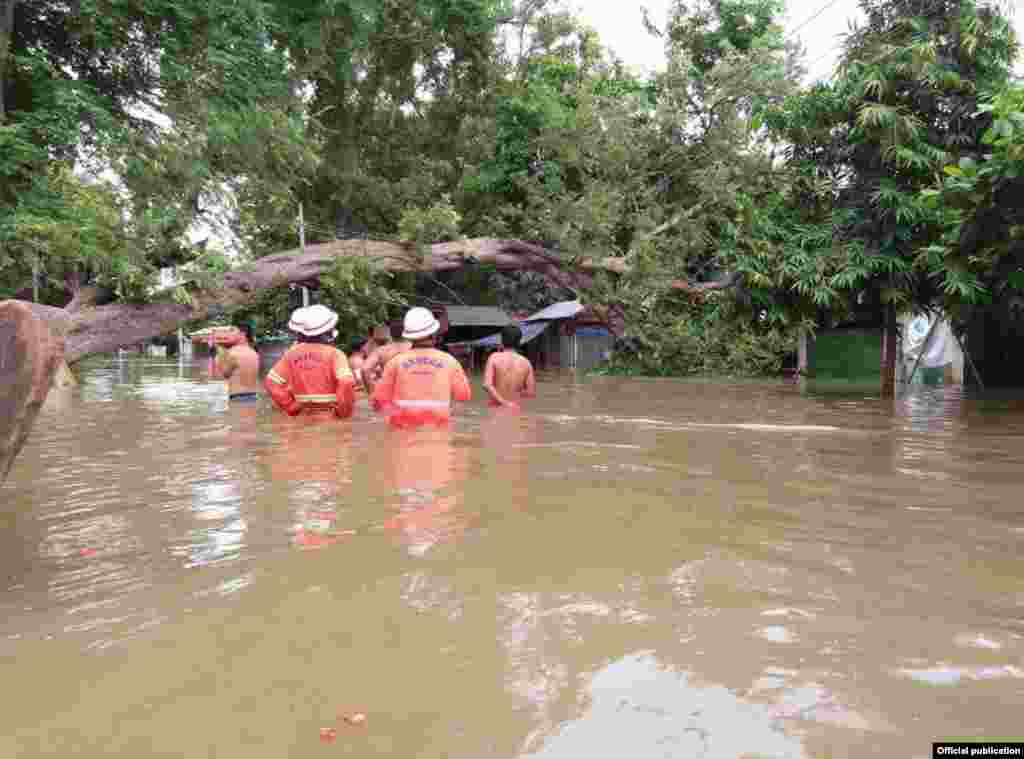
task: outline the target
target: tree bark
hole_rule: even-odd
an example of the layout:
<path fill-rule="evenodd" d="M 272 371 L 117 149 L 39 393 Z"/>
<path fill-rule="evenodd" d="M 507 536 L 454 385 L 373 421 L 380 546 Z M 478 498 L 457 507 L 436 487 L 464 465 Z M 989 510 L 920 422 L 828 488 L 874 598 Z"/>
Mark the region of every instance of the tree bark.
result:
<path fill-rule="evenodd" d="M 0 0 L 0 125 L 6 121 L 5 99 L 6 77 L 9 55 L 13 38 L 14 22 L 14 10 L 19 0 Z"/>
<path fill-rule="evenodd" d="M 36 305 L 33 310 L 66 337 L 65 359 L 72 364 L 91 354 L 107 352 L 175 331 L 181 323 L 208 317 L 214 308 L 228 308 L 244 305 L 260 291 L 290 283 L 310 281 L 327 271 L 338 258 L 365 258 L 372 266 L 393 271 L 443 272 L 474 264 L 490 264 L 501 270 L 531 270 L 566 288 L 578 291 L 590 288 L 596 272 L 628 273 L 629 265 L 620 258 L 586 259 L 569 265 L 553 251 L 520 240 L 477 238 L 455 242 L 434 244 L 421 251 L 403 244 L 369 240 L 343 240 L 307 246 L 305 254 L 296 249 L 265 257 L 225 274 L 218 287 L 191 293 L 192 303 L 155 302 L 142 305 L 123 303 L 93 305 L 102 292 L 87 287 L 82 289 L 66 310 Z M 673 281 L 671 287 L 695 293 L 734 286 L 740 280 L 737 274 L 716 282 L 695 284 L 684 281 Z M 621 335 L 622 316 L 612 311 L 608 316 L 613 331 Z"/>

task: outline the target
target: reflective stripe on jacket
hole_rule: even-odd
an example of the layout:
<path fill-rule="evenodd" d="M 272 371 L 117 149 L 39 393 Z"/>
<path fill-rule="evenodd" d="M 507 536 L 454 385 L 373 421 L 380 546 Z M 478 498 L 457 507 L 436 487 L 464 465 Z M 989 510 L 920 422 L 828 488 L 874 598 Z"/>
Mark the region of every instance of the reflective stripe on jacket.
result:
<path fill-rule="evenodd" d="M 466 401 L 471 398 L 471 389 L 466 375 L 458 361 L 449 354 L 435 349 L 414 349 L 400 354 L 388 362 L 380 381 L 374 388 L 373 397 L 374 408 L 388 411 L 391 423 L 400 426 L 447 422 L 451 400 Z"/>
<path fill-rule="evenodd" d="M 269 372 L 264 382 L 265 387 L 276 405 L 290 415 L 295 416 L 304 410 L 333 409 L 336 416 L 344 418 L 351 416 L 354 404 L 354 378 L 344 353 L 330 345 L 299 342 L 290 347 Z"/>

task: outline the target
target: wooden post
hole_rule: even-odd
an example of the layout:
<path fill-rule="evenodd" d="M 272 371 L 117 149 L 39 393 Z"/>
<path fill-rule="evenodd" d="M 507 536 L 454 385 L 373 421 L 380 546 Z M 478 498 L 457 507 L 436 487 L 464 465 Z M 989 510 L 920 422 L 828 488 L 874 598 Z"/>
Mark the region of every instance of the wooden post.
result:
<path fill-rule="evenodd" d="M 798 377 L 803 377 L 810 376 L 813 372 L 813 359 L 814 337 L 810 334 L 806 332 L 801 334 L 798 346 L 798 368 L 797 366 Z"/>
<path fill-rule="evenodd" d="M 897 354 L 897 343 L 898 325 L 895 305 L 891 303 L 885 307 L 885 318 L 882 339 L 881 374 L 881 398 L 895 398 Z"/>

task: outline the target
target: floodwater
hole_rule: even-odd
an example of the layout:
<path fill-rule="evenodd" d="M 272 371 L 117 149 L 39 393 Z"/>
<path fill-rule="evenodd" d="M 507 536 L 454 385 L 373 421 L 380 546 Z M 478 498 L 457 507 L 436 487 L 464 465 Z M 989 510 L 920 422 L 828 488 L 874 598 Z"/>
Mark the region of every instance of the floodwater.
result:
<path fill-rule="evenodd" d="M 932 740 L 1023 735 L 1024 697 L 1024 402 L 1009 397 L 969 398 L 958 389 L 922 388 L 894 403 L 864 393 L 817 395 L 783 383 L 731 383 L 541 376 L 538 398 L 520 416 L 493 412 L 476 396 L 447 431 L 392 432 L 361 401 L 353 421 L 314 424 L 275 413 L 267 402 L 231 405 L 204 365 L 140 359 L 92 363 L 73 391 L 52 395 L 0 496 L 0 672 L 6 699 L 0 714 L 0 757 L 120 757 L 667 757 L 930 757 Z"/>

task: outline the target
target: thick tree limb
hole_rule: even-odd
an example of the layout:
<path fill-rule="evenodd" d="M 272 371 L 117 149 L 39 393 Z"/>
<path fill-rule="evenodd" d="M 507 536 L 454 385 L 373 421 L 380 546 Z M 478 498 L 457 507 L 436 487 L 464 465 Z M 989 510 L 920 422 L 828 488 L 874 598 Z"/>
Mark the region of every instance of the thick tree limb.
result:
<path fill-rule="evenodd" d="M 593 277 L 597 272 L 628 273 L 629 265 L 621 258 L 585 259 L 570 266 L 556 253 L 543 247 L 519 240 L 478 238 L 462 241 L 430 245 L 423 253 L 413 247 L 392 242 L 365 240 L 343 240 L 307 246 L 305 253 L 296 249 L 269 256 L 227 273 L 217 288 L 192 293 L 193 302 L 189 305 L 165 302 L 136 305 L 120 303 L 87 307 L 88 297 L 78 299 L 75 310 L 49 309 L 66 322 L 66 360 L 72 364 L 91 354 L 107 352 L 173 331 L 184 322 L 208 317 L 214 308 L 230 308 L 248 303 L 259 291 L 289 283 L 313 280 L 328 270 L 338 257 L 367 259 L 374 267 L 395 271 L 440 272 L 454 270 L 470 264 L 490 264 L 503 271 L 528 270 L 538 272 L 559 285 L 574 290 L 587 290 L 593 283 Z M 738 280 L 738 276 L 714 283 L 694 284 L 683 281 L 672 282 L 672 288 L 695 292 L 732 287 Z M 610 313 L 611 328 L 621 330 L 621 319 Z M 55 314 L 44 312 L 44 318 L 59 319 Z"/>

